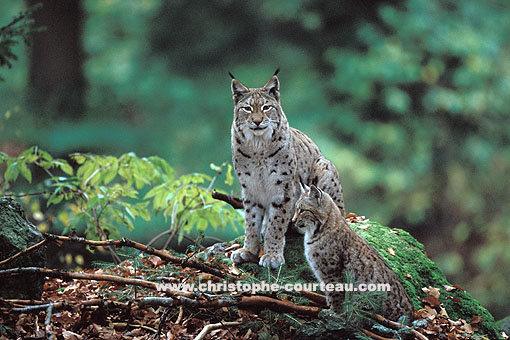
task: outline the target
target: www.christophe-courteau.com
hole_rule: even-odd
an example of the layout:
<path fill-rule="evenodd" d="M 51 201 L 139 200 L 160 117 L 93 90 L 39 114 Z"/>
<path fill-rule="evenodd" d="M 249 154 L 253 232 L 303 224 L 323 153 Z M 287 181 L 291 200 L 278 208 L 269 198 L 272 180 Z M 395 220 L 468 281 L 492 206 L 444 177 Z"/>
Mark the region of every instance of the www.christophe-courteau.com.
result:
<path fill-rule="evenodd" d="M 281 285 L 277 283 L 268 283 L 264 281 L 256 283 L 250 283 L 238 281 L 236 282 L 216 282 L 208 281 L 197 284 L 189 283 L 156 283 L 156 289 L 159 291 L 176 291 L 199 292 L 249 292 L 253 294 L 260 292 L 274 292 L 282 290 L 287 291 L 308 291 L 337 292 L 341 291 L 362 292 L 387 292 L 391 291 L 391 285 L 387 283 L 362 283 L 358 284 L 348 283 L 289 283 Z"/>

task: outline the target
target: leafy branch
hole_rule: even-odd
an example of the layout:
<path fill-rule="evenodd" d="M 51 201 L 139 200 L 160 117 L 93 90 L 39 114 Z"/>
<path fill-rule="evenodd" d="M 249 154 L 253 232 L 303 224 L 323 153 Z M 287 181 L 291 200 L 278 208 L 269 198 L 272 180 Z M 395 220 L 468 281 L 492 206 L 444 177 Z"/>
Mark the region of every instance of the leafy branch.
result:
<path fill-rule="evenodd" d="M 56 218 L 64 227 L 64 233 L 79 226 L 85 226 L 84 234 L 87 238 L 105 240 L 113 236 L 120 237 L 119 228 L 122 224 L 130 230 L 134 230 L 134 222 L 138 217 L 149 222 L 153 216 L 153 212 L 162 213 L 169 224 L 167 245 L 176 234 L 179 241 L 184 237 L 183 233 L 190 231 L 194 228 L 199 231 L 205 230 L 209 225 L 215 228 L 230 225 L 234 228 L 242 222 L 242 216 L 224 203 L 213 198 L 210 194 L 212 186 L 219 175 L 225 172 L 225 184 L 233 185 L 232 166 L 225 163 L 219 166 L 212 164 L 211 168 L 216 172 L 214 176 L 198 173 L 177 175 L 174 169 L 164 160 L 158 157 L 139 157 L 133 153 L 124 154 L 119 157 L 76 153 L 70 155 L 71 163 L 64 159 L 55 158 L 48 153 L 34 146 L 14 158 L 0 152 L 0 164 L 5 163 L 5 170 L 0 181 L 1 193 L 14 196 L 33 195 L 10 192 L 10 186 L 21 176 L 31 184 L 34 170 L 42 169 L 48 178 L 41 183 L 42 188 L 36 192 L 46 198 L 46 206 L 63 204 Z"/>

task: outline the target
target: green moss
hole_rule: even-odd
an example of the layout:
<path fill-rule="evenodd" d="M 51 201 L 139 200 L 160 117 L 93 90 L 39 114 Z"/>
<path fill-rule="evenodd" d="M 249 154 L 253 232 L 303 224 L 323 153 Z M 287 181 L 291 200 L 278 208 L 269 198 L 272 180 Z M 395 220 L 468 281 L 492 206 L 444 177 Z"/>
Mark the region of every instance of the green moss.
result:
<path fill-rule="evenodd" d="M 6 259 L 36 243 L 41 241 L 43 237 L 36 227 L 25 219 L 25 214 L 20 204 L 12 198 L 6 197 L 0 197 L 0 259 Z M 0 281 L 0 296 L 4 298 L 39 299 L 42 293 L 45 279 L 38 275 L 26 275 L 21 281 L 18 277 L 10 278 L 5 278 Z M 42 267 L 46 267 L 46 246 L 44 246 L 24 256 L 18 258 L 1 269 L 21 267 L 32 267 L 30 266 Z"/>
<path fill-rule="evenodd" d="M 480 326 L 479 334 L 485 334 L 492 338 L 499 338 L 496 324 L 492 315 L 476 300 L 468 293 L 458 289 L 449 292 L 445 289 L 444 285 L 453 286 L 446 279 L 437 265 L 428 258 L 423 246 L 406 231 L 398 229 L 391 229 L 371 221 L 368 228 L 364 229 L 357 228 L 361 224 L 354 224 L 350 226 L 379 252 L 395 272 L 409 294 L 416 309 L 420 309 L 422 305 L 421 301 L 427 294 L 423 292 L 421 288 L 432 286 L 440 289 L 439 301 L 443 304 L 450 318 L 455 320 L 461 318 L 469 322 L 473 316 L 478 316 L 483 320 Z M 391 255 L 387 248 L 392 248 L 396 255 Z M 453 301 L 456 296 L 461 302 Z"/>
<path fill-rule="evenodd" d="M 440 289 L 439 301 L 443 304 L 450 318 L 455 320 L 461 318 L 469 322 L 473 316 L 478 316 L 483 320 L 480 325 L 479 334 L 484 334 L 493 339 L 499 338 L 498 330 L 493 317 L 485 308 L 468 293 L 457 289 L 447 293 L 444 285 L 453 286 L 446 279 L 437 265 L 428 258 L 423 245 L 411 236 L 408 232 L 398 229 L 391 229 L 374 222 L 369 222 L 367 228 L 358 228 L 363 224 L 354 224 L 350 226 L 379 252 L 395 272 L 409 294 L 417 311 L 422 308 L 422 300 L 427 294 L 423 292 L 421 288 L 432 286 Z M 243 264 L 240 268 L 252 274 L 259 280 L 284 283 L 289 282 L 312 282 L 316 281 L 304 257 L 303 244 L 303 239 L 301 235 L 289 234 L 286 238 L 285 256 L 286 264 L 278 271 L 273 270 L 269 275 L 268 270 L 253 263 Z M 391 255 L 387 248 L 392 248 L 396 255 Z M 243 243 L 243 238 L 238 238 L 237 242 Z M 461 302 L 455 302 L 452 298 L 458 298 Z"/>

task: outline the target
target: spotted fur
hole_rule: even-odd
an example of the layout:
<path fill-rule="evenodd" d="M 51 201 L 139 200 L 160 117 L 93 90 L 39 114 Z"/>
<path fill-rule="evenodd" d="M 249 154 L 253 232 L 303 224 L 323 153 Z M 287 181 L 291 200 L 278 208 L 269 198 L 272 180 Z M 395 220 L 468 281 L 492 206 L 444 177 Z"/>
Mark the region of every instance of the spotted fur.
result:
<path fill-rule="evenodd" d="M 262 266 L 269 265 L 274 268 L 285 262 L 284 256 L 285 234 L 294 210 L 294 206 L 299 194 L 299 182 L 318 185 L 331 194 L 343 215 L 344 212 L 343 194 L 337 170 L 333 164 L 323 156 L 315 143 L 301 131 L 290 127 L 280 104 L 279 81 L 276 74 L 261 88 L 248 88 L 234 78 L 231 83 L 234 103 L 234 118 L 231 131 L 231 144 L 234 169 L 241 186 L 246 220 L 244 247 L 234 252 L 231 257 L 235 263 L 247 262 L 257 262 L 260 248 L 260 238 L 264 239 L 264 251 L 258 262 Z"/>
<path fill-rule="evenodd" d="M 409 296 L 393 271 L 379 253 L 360 236 L 350 228 L 341 212 L 335 204 L 329 194 L 312 185 L 309 190 L 303 193 L 296 203 L 296 208 L 293 220 L 295 226 L 303 231 L 305 235 L 304 239 L 305 255 L 318 281 L 326 283 L 344 283 L 344 271 L 353 274 L 355 282 L 367 284 L 374 283 L 389 284 L 391 288 L 382 304 L 383 315 L 389 319 L 396 321 L 403 315 L 413 318 L 413 306 Z M 343 313 L 344 292 L 326 292 L 327 304 L 335 313 Z"/>

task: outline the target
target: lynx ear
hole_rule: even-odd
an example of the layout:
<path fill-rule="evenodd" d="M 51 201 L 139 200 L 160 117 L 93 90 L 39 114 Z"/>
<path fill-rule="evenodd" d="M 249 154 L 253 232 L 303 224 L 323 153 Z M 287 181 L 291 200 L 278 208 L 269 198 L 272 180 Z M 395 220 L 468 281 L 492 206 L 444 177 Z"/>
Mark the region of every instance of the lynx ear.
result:
<path fill-rule="evenodd" d="M 234 104 L 235 103 L 236 105 L 240 98 L 247 94 L 250 90 L 239 81 L 233 77 L 231 73 L 229 73 L 233 79 L 232 80 L 231 86 L 232 90 Z"/>
<path fill-rule="evenodd" d="M 319 204 L 321 203 L 323 197 L 323 193 L 321 189 L 320 189 L 314 185 L 312 185 L 311 184 L 309 196 L 315 199 L 316 199 Z"/>
<path fill-rule="evenodd" d="M 268 81 L 264 86 L 263 89 L 265 91 L 270 95 L 274 97 L 278 102 L 280 98 L 279 87 L 279 82 L 278 78 L 275 73 Z"/>
<path fill-rule="evenodd" d="M 301 177 L 302 176 L 299 176 L 299 180 L 300 192 L 302 194 L 304 194 L 309 191 L 310 188 L 305 184 L 304 183 Z"/>

